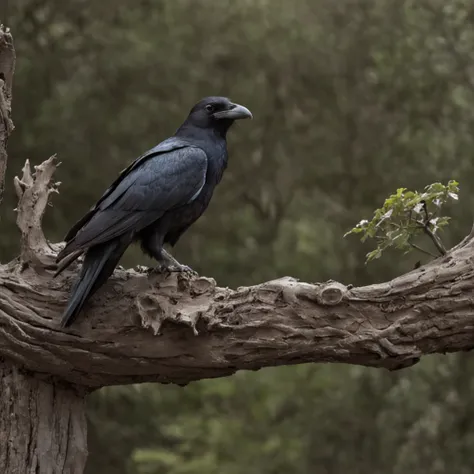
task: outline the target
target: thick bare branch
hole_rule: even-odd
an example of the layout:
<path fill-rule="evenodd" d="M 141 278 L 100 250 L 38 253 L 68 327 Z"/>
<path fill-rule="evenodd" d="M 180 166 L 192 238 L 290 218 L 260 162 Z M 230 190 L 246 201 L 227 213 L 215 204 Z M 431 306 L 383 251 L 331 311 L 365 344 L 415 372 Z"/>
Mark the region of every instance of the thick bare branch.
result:
<path fill-rule="evenodd" d="M 21 179 L 16 178 L 15 185 L 20 199 L 17 221 L 22 233 L 22 266 L 13 263 L 0 268 L 0 355 L 35 373 L 90 388 L 110 385 L 152 381 L 182 384 L 204 378 L 226 376 L 238 370 L 311 362 L 340 362 L 395 369 L 415 364 L 422 355 L 441 352 L 467 350 L 474 347 L 474 276 L 472 262 L 474 240 L 467 239 L 441 259 L 387 283 L 360 288 L 349 288 L 339 283 L 309 284 L 286 278 L 235 291 L 217 287 L 212 279 L 174 274 L 163 276 L 141 270 L 118 271 L 96 295 L 73 327 L 66 332 L 59 329 L 59 319 L 66 302 L 77 265 L 54 281 L 48 269 L 54 255 L 41 230 L 41 221 L 49 196 L 58 187 L 50 185 L 56 165 L 53 157 L 31 171 L 27 161 Z"/>
<path fill-rule="evenodd" d="M 7 162 L 7 144 L 8 138 L 13 130 L 14 126 L 11 117 L 12 83 L 15 64 L 15 52 L 12 37 L 8 29 L 0 24 L 0 203 L 2 202 Z"/>
<path fill-rule="evenodd" d="M 424 354 L 466 350 L 474 348 L 474 277 L 472 265 L 473 244 L 469 243 L 444 258 L 387 283 L 352 289 L 338 283 L 309 284 L 286 278 L 235 291 L 217 287 L 212 279 L 173 274 L 167 277 L 136 271 L 117 271 L 109 283 L 98 293 L 76 325 L 68 332 L 58 330 L 59 315 L 65 304 L 72 274 L 56 282 L 29 269 L 20 274 L 10 269 L 0 272 L 0 339 L 0 356 L 11 359 L 31 371 L 55 376 L 75 384 L 89 387 L 150 381 L 183 384 L 203 378 L 226 376 L 238 370 L 310 362 L 339 362 L 394 369 L 412 365 Z"/>

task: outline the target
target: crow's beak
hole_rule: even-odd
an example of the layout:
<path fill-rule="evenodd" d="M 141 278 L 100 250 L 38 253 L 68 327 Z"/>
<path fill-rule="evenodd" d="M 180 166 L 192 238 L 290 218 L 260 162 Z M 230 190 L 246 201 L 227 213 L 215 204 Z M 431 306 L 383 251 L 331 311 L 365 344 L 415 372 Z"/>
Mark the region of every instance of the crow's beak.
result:
<path fill-rule="evenodd" d="M 233 120 L 244 119 L 248 118 L 252 119 L 252 113 L 245 107 L 241 105 L 237 104 L 231 104 L 230 108 L 227 110 L 216 112 L 214 115 L 215 118 L 220 119 L 229 119 Z"/>

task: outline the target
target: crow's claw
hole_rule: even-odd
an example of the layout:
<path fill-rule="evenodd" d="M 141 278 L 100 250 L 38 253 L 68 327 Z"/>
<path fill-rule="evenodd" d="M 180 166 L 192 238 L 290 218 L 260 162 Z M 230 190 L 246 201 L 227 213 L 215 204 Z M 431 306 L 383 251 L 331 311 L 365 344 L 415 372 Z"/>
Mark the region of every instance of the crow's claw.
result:
<path fill-rule="evenodd" d="M 168 267 L 168 271 L 173 272 L 177 272 L 188 273 L 192 275 L 197 275 L 197 273 L 193 269 L 186 265 L 178 264 L 173 264 Z"/>
<path fill-rule="evenodd" d="M 150 274 L 156 273 L 157 274 L 163 274 L 169 272 L 168 267 L 169 266 L 163 265 L 156 265 L 158 266 L 148 268 L 147 273 Z"/>
<path fill-rule="evenodd" d="M 158 265 L 150 270 L 151 273 L 156 273 L 160 274 L 171 273 L 177 272 L 188 273 L 192 275 L 197 275 L 197 273 L 193 269 L 186 265 L 176 264 L 171 264 L 169 265 Z"/>
<path fill-rule="evenodd" d="M 192 268 L 187 266 L 188 265 L 184 265 L 178 264 L 180 265 L 171 265 L 172 269 L 171 271 L 173 272 L 177 272 L 188 273 L 191 275 L 197 275 L 197 271 L 196 273 Z"/>

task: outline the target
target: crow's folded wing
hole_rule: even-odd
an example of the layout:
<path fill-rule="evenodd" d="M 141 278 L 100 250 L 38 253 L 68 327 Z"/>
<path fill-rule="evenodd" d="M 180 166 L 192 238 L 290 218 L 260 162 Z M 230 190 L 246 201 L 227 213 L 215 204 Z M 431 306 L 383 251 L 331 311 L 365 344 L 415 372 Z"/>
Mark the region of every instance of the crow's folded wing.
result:
<path fill-rule="evenodd" d="M 131 165 L 124 176 L 116 184 L 113 189 L 103 195 L 101 199 L 91 211 L 90 217 L 67 244 L 63 251 L 57 256 L 59 260 L 74 251 L 87 248 L 107 241 L 129 232 L 138 232 L 162 216 L 166 211 L 186 204 L 194 200 L 199 194 L 205 184 L 208 161 L 205 153 L 202 149 L 192 146 L 187 146 L 154 155 L 145 160 Z"/>
<path fill-rule="evenodd" d="M 64 239 L 67 242 L 73 239 L 79 230 L 81 230 L 94 215 L 100 205 L 119 185 L 131 172 L 148 160 L 158 155 L 181 149 L 190 146 L 191 144 L 182 138 L 172 137 L 165 140 L 146 152 L 136 159 L 126 168 L 121 172 L 117 178 L 105 192 L 97 202 L 68 232 Z"/>

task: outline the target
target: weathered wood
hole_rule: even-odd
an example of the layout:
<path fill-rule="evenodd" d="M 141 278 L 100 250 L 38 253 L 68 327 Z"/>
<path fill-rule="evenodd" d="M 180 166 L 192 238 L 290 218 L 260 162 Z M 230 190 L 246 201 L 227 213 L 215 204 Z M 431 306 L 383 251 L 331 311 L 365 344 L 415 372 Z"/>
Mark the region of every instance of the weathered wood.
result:
<path fill-rule="evenodd" d="M 35 373 L 46 373 L 64 381 L 91 389 L 103 386 L 141 382 L 157 382 L 182 384 L 205 378 L 227 376 L 238 370 L 312 362 L 338 362 L 395 369 L 414 365 L 423 354 L 467 350 L 474 348 L 474 284 L 472 260 L 474 241 L 470 236 L 444 257 L 389 282 L 360 288 L 349 288 L 339 283 L 309 284 L 286 278 L 235 290 L 217 287 L 213 279 L 182 274 L 160 275 L 138 270 L 118 270 L 105 286 L 94 296 L 72 328 L 60 331 L 58 323 L 79 266 L 75 263 L 57 279 L 51 279 L 55 255 L 62 244 L 49 245 L 43 235 L 41 223 L 51 193 L 57 190 L 58 183 L 52 183 L 57 161 L 52 157 L 31 171 L 28 163 L 24 166 L 22 179 L 15 179 L 19 201 L 17 223 L 21 231 L 22 252 L 18 260 L 0 268 L 0 355 Z"/>
<path fill-rule="evenodd" d="M 77 265 L 56 280 L 52 280 L 50 271 L 28 267 L 13 263 L 0 269 L 0 355 L 31 371 L 51 374 L 68 382 L 92 388 L 110 385 L 152 381 L 182 384 L 205 378 L 227 376 L 238 370 L 312 362 L 336 362 L 395 369 L 411 365 L 427 354 L 468 350 L 474 348 L 474 307 L 473 240 L 467 240 L 446 256 L 387 283 L 358 288 L 348 288 L 340 283 L 310 284 L 286 278 L 235 290 L 217 287 L 213 279 L 182 274 L 157 275 L 135 270 L 119 270 L 91 301 L 70 330 L 59 330 L 58 322 L 77 271 Z M 36 260 L 46 261 L 51 250 Z"/>
<path fill-rule="evenodd" d="M 11 118 L 12 84 L 15 65 L 15 51 L 13 45 L 13 40 L 9 30 L 0 24 L 0 204 L 3 198 L 5 178 L 7 163 L 7 151 L 6 147 L 8 139 L 14 127 Z"/>
<path fill-rule="evenodd" d="M 3 361 L 0 365 L 0 391 L 1 395 L 0 412 L 0 460 L 1 472 L 7 474 L 24 474 L 28 473 L 51 474 L 82 474 L 87 456 L 87 445 L 85 409 L 83 393 L 76 393 L 75 388 L 56 381 L 44 381 L 30 374 L 23 372 L 9 362 Z"/>

